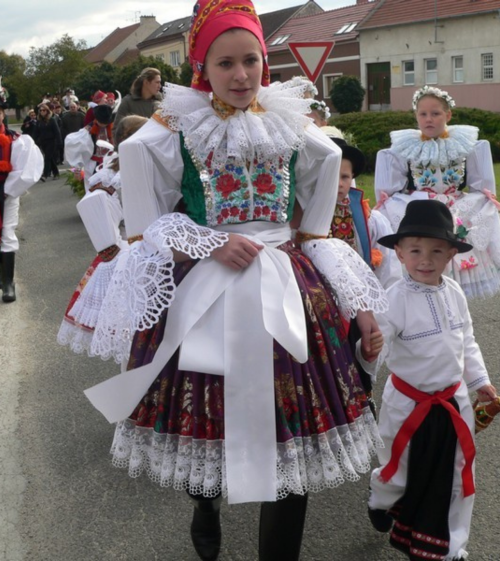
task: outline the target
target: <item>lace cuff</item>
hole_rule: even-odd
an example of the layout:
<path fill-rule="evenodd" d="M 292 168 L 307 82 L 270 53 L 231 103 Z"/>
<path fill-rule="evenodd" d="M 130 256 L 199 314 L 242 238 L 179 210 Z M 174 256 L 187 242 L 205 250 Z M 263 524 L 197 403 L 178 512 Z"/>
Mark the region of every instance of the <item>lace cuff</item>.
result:
<path fill-rule="evenodd" d="M 214 249 L 226 243 L 228 235 L 198 225 L 184 215 L 177 212 L 163 216 L 146 229 L 143 241 L 133 243 L 128 251 L 122 251 L 107 293 L 100 311 L 91 348 L 92 353 L 105 358 L 113 357 L 119 363 L 128 357 L 131 341 L 135 332 L 151 328 L 158 322 L 162 314 L 171 304 L 175 296 L 175 285 L 173 277 L 174 263 L 172 249 L 180 251 L 195 259 L 208 257 Z"/>
<path fill-rule="evenodd" d="M 228 233 L 217 232 L 212 229 L 198 225 L 187 216 L 180 213 L 172 213 L 163 216 L 154 222 L 144 233 L 144 240 L 157 248 L 160 253 L 164 251 L 168 248 L 173 249 L 188 255 L 193 259 L 202 259 L 208 257 L 213 250 L 224 245 L 228 240 Z"/>
<path fill-rule="evenodd" d="M 336 300 L 342 314 L 346 318 L 354 318 L 358 310 L 380 313 L 387 311 L 389 306 L 387 297 L 384 289 L 370 268 L 358 254 L 343 241 L 335 239 L 308 241 L 302 244 L 302 250 L 311 260 L 316 267 L 322 274 L 333 289 Z"/>

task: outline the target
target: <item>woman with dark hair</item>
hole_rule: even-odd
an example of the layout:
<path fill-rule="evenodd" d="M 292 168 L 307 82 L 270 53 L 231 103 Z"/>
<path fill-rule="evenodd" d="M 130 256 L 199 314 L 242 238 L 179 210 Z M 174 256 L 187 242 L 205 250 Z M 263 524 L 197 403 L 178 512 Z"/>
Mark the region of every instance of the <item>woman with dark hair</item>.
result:
<path fill-rule="evenodd" d="M 158 109 L 161 98 L 160 94 L 161 86 L 161 74 L 159 69 L 149 67 L 142 70 L 141 74 L 134 80 L 129 93 L 123 98 L 117 111 L 114 123 L 116 127 L 120 120 L 127 115 L 137 115 L 149 118 Z"/>
<path fill-rule="evenodd" d="M 43 173 L 40 179 L 44 181 L 52 174 L 55 180 L 59 177 L 59 171 L 57 165 L 57 161 L 59 154 L 59 148 L 62 143 L 60 130 L 52 112 L 46 104 L 40 104 L 38 114 L 38 124 L 35 135 L 35 140 L 44 155 L 44 166 Z"/>

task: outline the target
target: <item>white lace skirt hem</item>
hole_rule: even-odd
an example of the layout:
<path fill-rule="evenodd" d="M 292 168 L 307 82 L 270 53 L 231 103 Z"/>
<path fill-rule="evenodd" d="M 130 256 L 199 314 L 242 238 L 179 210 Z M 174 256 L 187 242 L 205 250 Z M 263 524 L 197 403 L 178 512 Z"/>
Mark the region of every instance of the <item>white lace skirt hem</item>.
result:
<path fill-rule="evenodd" d="M 133 420 L 125 420 L 117 425 L 111 450 L 113 466 L 127 469 L 131 477 L 138 477 L 145 471 L 152 480 L 164 487 L 172 487 L 177 490 L 187 490 L 192 494 L 201 494 L 206 497 L 213 497 L 221 493 L 226 498 L 228 493 L 226 477 L 225 446 L 223 440 L 209 441 L 175 435 L 159 434 L 150 428 L 137 427 Z M 334 428 L 324 433 L 307 437 L 296 437 L 284 443 L 278 443 L 277 482 L 277 499 L 284 498 L 290 493 L 303 495 L 307 492 L 318 492 L 328 488 L 336 488 L 346 481 L 357 481 L 361 474 L 371 470 L 371 458 L 376 455 L 376 449 L 383 447 L 376 423 L 368 407 L 361 417 L 351 424 Z"/>

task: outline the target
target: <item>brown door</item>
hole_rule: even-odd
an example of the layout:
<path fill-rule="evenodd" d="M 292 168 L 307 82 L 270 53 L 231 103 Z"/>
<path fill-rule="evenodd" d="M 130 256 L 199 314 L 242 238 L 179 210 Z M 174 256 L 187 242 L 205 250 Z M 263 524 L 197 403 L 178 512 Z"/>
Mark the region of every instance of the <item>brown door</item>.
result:
<path fill-rule="evenodd" d="M 390 75 L 390 62 L 385 63 L 375 63 L 367 65 L 368 87 L 368 109 L 374 111 L 382 111 L 390 109 L 390 90 L 391 86 Z"/>

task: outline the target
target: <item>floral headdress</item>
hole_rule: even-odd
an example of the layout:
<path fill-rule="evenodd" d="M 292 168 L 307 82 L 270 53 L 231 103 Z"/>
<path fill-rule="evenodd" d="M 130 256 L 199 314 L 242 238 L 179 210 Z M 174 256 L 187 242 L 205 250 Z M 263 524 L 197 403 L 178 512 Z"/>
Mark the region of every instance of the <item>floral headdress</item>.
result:
<path fill-rule="evenodd" d="M 324 119 L 328 121 L 328 120 L 331 116 L 331 114 L 330 110 L 325 101 L 315 100 L 310 105 L 311 110 L 315 110 L 320 112 L 324 115 Z"/>
<path fill-rule="evenodd" d="M 447 104 L 451 110 L 455 106 L 455 102 L 453 98 L 448 94 L 448 92 L 432 86 L 425 85 L 414 93 L 412 101 L 412 106 L 413 110 L 417 111 L 417 106 L 420 99 L 425 96 L 432 96 L 444 100 Z"/>

